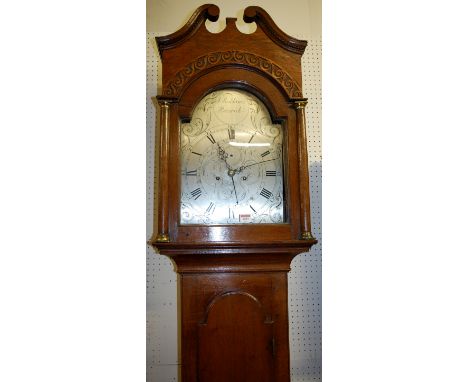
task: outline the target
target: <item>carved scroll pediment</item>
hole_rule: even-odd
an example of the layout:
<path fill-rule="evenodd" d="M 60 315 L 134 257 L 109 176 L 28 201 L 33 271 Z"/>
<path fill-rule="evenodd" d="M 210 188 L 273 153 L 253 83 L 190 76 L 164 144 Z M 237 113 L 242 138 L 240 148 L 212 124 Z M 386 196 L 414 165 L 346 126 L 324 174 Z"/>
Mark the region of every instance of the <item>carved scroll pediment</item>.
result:
<path fill-rule="evenodd" d="M 301 63 L 300 58 L 304 52 L 307 42 L 290 36 L 280 29 L 265 10 L 257 6 L 251 6 L 244 9 L 243 20 L 247 23 L 256 23 L 258 28 L 253 32 L 249 34 L 242 33 L 237 27 L 235 18 L 226 18 L 226 26 L 223 31 L 216 33 L 210 32 L 205 26 L 206 21 L 215 21 L 219 19 L 220 10 L 215 4 L 206 4 L 197 8 L 186 24 L 177 31 L 169 35 L 156 38 L 163 66 L 162 81 L 163 96 L 178 99 L 190 85 L 204 74 L 224 68 L 242 69 L 260 74 L 276 86 L 285 96 L 291 100 L 302 98 L 301 71 Z M 223 80 L 221 72 L 218 77 Z M 234 80 L 242 78 L 241 74 Z"/>
<path fill-rule="evenodd" d="M 255 22 L 265 33 L 273 41 L 284 49 L 288 50 L 295 53 L 303 54 L 307 44 L 306 40 L 300 40 L 290 36 L 280 29 L 269 15 L 263 8 L 256 6 L 250 6 L 244 9 L 243 20 L 247 23 L 251 23 Z M 185 25 L 181 29 L 176 32 L 166 36 L 161 36 L 156 39 L 160 51 L 173 48 L 181 44 L 192 37 L 207 20 L 214 22 L 218 20 L 220 12 L 219 7 L 214 4 L 204 4 L 197 8 Z"/>

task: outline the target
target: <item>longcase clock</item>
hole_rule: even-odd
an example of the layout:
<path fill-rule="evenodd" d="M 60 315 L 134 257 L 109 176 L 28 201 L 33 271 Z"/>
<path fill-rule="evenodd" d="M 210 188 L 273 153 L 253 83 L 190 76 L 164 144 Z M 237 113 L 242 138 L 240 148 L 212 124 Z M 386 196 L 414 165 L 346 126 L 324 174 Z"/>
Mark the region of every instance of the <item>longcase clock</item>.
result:
<path fill-rule="evenodd" d="M 150 243 L 158 252 L 171 258 L 179 275 L 181 378 L 183 382 L 285 382 L 290 380 L 288 328 L 287 275 L 292 258 L 302 252 L 307 252 L 316 241 L 311 233 L 305 111 L 307 100 L 303 98 L 301 80 L 301 59 L 307 41 L 298 40 L 281 31 L 263 9 L 254 6 L 244 9 L 244 20 L 248 23 L 255 22 L 257 26 L 255 33 L 243 34 L 237 29 L 234 18 L 226 18 L 226 28 L 220 33 L 210 33 L 205 26 L 206 20 L 216 21 L 220 14 L 217 6 L 207 3 L 197 9 L 185 26 L 173 34 L 156 38 L 162 65 L 162 91 L 155 99 L 159 107 L 157 156 L 158 160 L 154 223 L 155 230 Z"/>

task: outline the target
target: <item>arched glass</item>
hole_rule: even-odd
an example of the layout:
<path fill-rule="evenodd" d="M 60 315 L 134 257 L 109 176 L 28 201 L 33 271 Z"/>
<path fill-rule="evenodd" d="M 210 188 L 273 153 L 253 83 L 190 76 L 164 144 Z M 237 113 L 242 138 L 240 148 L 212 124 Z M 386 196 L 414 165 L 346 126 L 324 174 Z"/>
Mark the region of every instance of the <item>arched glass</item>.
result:
<path fill-rule="evenodd" d="M 273 123 L 266 107 L 257 97 L 248 92 L 236 89 L 225 89 L 212 92 L 203 98 L 195 107 L 190 123 L 181 123 L 181 168 L 180 223 L 184 225 L 191 224 L 215 225 L 224 224 L 274 224 L 285 222 L 285 211 L 283 177 L 283 129 L 281 124 Z"/>

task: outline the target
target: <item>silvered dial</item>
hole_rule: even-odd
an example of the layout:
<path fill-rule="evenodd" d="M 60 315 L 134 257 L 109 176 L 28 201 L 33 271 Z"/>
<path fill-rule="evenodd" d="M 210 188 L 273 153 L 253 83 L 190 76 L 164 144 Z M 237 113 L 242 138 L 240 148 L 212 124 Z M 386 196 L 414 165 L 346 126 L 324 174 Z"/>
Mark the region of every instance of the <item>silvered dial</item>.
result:
<path fill-rule="evenodd" d="M 283 184 L 283 162 L 282 158 L 283 138 L 281 125 L 272 124 L 269 114 L 263 103 L 249 93 L 234 89 L 211 92 L 195 108 L 191 122 L 181 124 L 181 169 L 180 224 L 217 224 L 280 223 L 284 222 Z"/>

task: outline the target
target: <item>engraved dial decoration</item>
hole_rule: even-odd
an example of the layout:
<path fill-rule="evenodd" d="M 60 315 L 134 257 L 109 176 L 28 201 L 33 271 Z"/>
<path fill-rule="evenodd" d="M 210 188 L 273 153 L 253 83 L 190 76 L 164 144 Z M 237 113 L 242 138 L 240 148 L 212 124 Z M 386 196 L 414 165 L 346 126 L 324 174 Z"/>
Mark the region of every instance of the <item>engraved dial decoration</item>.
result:
<path fill-rule="evenodd" d="M 181 123 L 181 187 L 180 224 L 218 224 L 281 223 L 285 222 L 283 186 L 283 133 L 281 124 L 273 124 L 267 109 L 261 101 L 250 93 L 234 89 L 227 89 L 210 93 L 197 105 L 193 113 L 191 123 Z"/>

